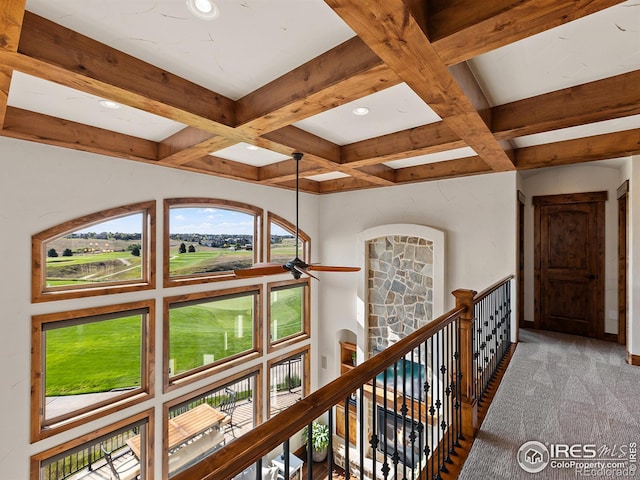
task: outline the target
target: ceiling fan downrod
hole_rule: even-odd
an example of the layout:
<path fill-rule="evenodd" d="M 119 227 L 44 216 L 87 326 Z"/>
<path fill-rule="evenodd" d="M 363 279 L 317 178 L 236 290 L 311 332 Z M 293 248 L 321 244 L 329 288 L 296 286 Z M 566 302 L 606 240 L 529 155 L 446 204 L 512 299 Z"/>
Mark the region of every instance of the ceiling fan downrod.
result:
<path fill-rule="evenodd" d="M 295 258 L 298 259 L 299 257 L 299 200 L 299 163 L 303 156 L 303 153 L 297 152 L 293 152 L 292 156 L 296 162 L 296 202 L 295 207 L 296 213 L 295 228 L 296 226 L 295 235 Z"/>

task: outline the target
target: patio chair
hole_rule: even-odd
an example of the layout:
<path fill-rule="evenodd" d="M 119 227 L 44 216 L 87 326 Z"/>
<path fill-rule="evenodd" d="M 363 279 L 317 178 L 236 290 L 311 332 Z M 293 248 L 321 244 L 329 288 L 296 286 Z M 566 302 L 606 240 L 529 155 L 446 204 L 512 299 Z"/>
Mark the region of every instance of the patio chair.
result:
<path fill-rule="evenodd" d="M 217 408 L 222 412 L 226 414 L 229 418 L 229 422 L 225 428 L 230 429 L 233 436 L 235 438 L 234 426 L 233 421 L 233 415 L 236 405 L 236 397 L 237 395 L 235 391 L 229 388 L 225 388 L 225 397 L 220 403 Z"/>
<path fill-rule="evenodd" d="M 139 478 L 140 472 L 140 464 L 136 457 L 129 451 L 119 455 L 114 459 L 111 452 L 107 451 L 103 445 L 101 445 L 101 449 L 108 466 L 109 466 L 113 480 L 133 480 Z M 121 458 L 127 455 L 129 453 L 131 453 L 127 459 L 121 462 L 114 462 L 114 460 Z"/>

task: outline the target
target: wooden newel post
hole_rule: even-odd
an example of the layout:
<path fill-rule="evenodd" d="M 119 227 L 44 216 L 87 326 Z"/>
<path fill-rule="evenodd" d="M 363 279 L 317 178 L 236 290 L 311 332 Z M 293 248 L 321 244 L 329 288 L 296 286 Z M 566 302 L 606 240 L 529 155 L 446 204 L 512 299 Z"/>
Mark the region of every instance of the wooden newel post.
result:
<path fill-rule="evenodd" d="M 459 289 L 451 293 L 456 297 L 456 307 L 465 306 L 465 310 L 461 315 L 460 320 L 460 365 L 462 376 L 460 380 L 462 396 L 462 429 L 463 435 L 474 437 L 478 429 L 477 410 L 477 401 L 474 383 L 473 366 L 473 326 L 475 317 L 473 299 L 477 292 L 471 290 Z"/>

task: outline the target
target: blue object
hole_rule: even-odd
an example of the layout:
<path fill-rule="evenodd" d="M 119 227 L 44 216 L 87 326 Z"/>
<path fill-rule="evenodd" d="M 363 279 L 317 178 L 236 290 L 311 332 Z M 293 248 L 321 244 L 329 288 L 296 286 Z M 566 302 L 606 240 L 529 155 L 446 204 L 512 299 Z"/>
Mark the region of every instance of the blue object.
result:
<path fill-rule="evenodd" d="M 404 359 L 402 359 L 395 363 L 396 368 L 395 375 L 397 375 L 397 387 L 398 393 L 403 393 L 407 396 L 415 398 L 419 398 L 424 397 L 423 387 L 425 376 L 425 369 L 424 365 Z M 384 381 L 386 376 L 386 388 L 391 390 L 394 386 L 394 364 L 376 376 L 376 383 L 380 386 L 384 386 Z"/>

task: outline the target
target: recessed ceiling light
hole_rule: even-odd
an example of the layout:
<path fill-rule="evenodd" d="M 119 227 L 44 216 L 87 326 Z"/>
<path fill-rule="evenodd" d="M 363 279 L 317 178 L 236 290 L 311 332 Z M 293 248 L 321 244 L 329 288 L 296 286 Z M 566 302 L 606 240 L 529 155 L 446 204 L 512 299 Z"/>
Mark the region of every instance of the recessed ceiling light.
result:
<path fill-rule="evenodd" d="M 100 100 L 99 103 L 102 106 L 106 108 L 112 109 L 116 109 L 120 108 L 120 105 L 117 103 L 113 101 L 109 100 Z"/>
<path fill-rule="evenodd" d="M 254 145 L 249 145 L 246 147 L 248 150 L 252 150 L 254 151 L 259 149 L 259 147 Z"/>
<path fill-rule="evenodd" d="M 192 14 L 199 18 L 207 20 L 211 20 L 215 19 L 220 15 L 220 11 L 216 4 L 211 0 L 185 0 L 188 8 Z"/>
<path fill-rule="evenodd" d="M 358 108 L 354 108 L 352 111 L 353 114 L 359 116 L 367 115 L 369 112 L 369 108 L 365 107 L 356 107 Z"/>

